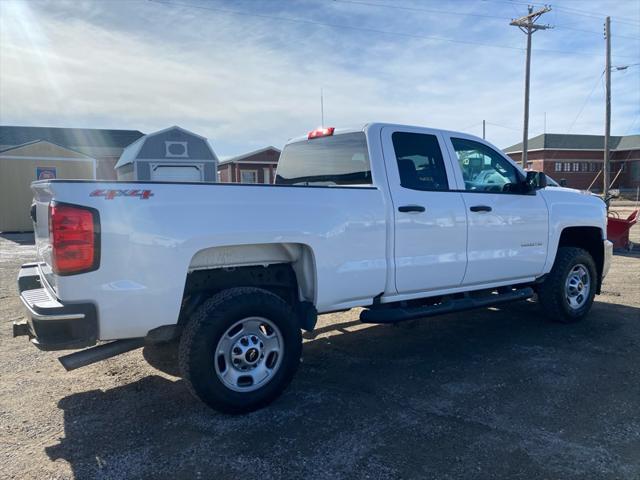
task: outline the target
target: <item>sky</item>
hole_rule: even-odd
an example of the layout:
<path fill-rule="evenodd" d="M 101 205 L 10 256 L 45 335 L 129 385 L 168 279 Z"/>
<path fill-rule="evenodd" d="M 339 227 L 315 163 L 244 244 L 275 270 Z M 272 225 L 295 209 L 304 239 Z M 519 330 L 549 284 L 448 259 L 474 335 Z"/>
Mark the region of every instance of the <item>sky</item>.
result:
<path fill-rule="evenodd" d="M 220 159 L 271 145 L 280 148 L 289 140 L 321 125 L 320 91 L 324 96 L 324 126 L 353 126 L 375 121 L 419 125 L 467 132 L 482 136 L 482 119 L 487 120 L 487 139 L 502 148 L 521 141 L 526 35 L 508 21 L 527 12 L 525 0 L 310 0 L 280 1 L 160 0 L 48 1 L 0 0 L 0 124 L 95 128 L 137 129 L 149 133 L 176 124 L 208 138 Z M 538 22 L 555 28 L 534 33 L 531 74 L 530 137 L 546 132 L 559 133 L 603 134 L 604 128 L 604 16 L 612 16 L 612 66 L 629 68 L 612 71 L 612 135 L 640 134 L 640 0 L 559 0 Z"/>

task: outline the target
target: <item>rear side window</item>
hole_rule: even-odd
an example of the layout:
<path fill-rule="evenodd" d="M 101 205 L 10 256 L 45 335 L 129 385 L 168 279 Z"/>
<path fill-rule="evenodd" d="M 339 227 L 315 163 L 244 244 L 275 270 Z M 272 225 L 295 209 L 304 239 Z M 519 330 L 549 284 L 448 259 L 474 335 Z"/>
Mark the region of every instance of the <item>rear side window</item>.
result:
<path fill-rule="evenodd" d="M 397 161 L 402 187 L 413 190 L 434 191 L 448 191 L 448 183 L 442 155 L 436 136 L 426 134 L 402 132 L 396 132 L 391 135 Z"/>
<path fill-rule="evenodd" d="M 284 148 L 278 163 L 276 179 L 276 184 L 287 185 L 368 185 L 372 184 L 370 163 L 368 154 L 366 138 L 364 132 L 355 132 L 311 139 L 289 144 Z"/>

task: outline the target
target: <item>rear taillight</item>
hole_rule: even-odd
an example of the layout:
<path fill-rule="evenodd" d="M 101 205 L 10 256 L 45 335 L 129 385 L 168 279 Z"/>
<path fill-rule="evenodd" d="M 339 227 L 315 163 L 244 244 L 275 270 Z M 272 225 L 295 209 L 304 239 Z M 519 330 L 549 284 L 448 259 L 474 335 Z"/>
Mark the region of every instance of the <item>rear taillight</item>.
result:
<path fill-rule="evenodd" d="M 52 271 L 58 275 L 70 275 L 94 270 L 98 268 L 99 262 L 99 221 L 98 212 L 91 208 L 53 202 L 49 207 L 49 232 L 52 251 Z"/>

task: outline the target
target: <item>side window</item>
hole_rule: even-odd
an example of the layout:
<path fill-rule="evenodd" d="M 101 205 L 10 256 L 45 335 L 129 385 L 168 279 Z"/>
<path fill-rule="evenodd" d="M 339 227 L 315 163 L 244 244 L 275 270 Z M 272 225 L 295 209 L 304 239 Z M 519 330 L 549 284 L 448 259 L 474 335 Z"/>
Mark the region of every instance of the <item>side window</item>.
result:
<path fill-rule="evenodd" d="M 501 155 L 492 149 L 481 143 L 465 139 L 451 138 L 452 143 L 459 162 L 465 184 L 465 190 L 472 191 L 495 192 L 514 192 L 518 191 L 521 179 L 517 169 Z"/>
<path fill-rule="evenodd" d="M 442 154 L 436 136 L 426 134 L 402 132 L 396 132 L 391 135 L 397 161 L 402 187 L 409 189 L 427 191 L 445 191 L 449 189 Z"/>

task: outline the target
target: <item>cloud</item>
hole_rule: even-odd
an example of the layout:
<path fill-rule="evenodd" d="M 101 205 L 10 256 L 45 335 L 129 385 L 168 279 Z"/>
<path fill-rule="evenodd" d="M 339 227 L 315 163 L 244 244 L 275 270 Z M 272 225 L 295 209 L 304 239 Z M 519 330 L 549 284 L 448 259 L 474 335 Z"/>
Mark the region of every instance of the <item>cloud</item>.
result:
<path fill-rule="evenodd" d="M 286 9 L 268 1 L 269 9 L 256 11 L 256 3 L 206 4 L 224 10 L 253 12 L 270 18 L 257 17 L 150 2 L 44 3 L 5 1 L 0 3 L 0 119 L 2 123 L 142 129 L 147 132 L 177 124 L 209 137 L 220 155 L 237 154 L 269 144 L 278 145 L 320 124 L 319 91 L 324 88 L 326 123 L 342 126 L 377 121 L 418 124 L 457 130 L 470 126 L 477 135 L 483 118 L 490 122 L 488 138 L 502 147 L 520 140 L 524 53 L 520 50 L 448 43 L 419 36 L 476 39 L 482 43 L 523 47 L 524 35 L 500 20 L 471 21 L 466 17 L 428 15 L 426 20 L 414 12 L 362 8 L 357 5 L 309 2 L 288 4 Z M 548 131 L 567 131 L 602 71 L 602 58 L 534 51 L 532 75 L 531 134 L 541 133 L 543 112 L 547 112 Z M 640 112 L 640 68 L 614 73 L 614 133 L 623 134 Z M 602 132 L 601 90 L 598 85 L 571 132 L 596 133 Z M 592 50 L 594 38 L 576 45 L 554 43 L 568 34 L 543 32 L 534 37 L 538 48 Z M 404 32 L 405 37 L 276 20 L 272 17 L 299 18 L 366 29 Z M 432 4 L 439 9 L 452 10 L 461 4 Z M 469 11 L 483 7 L 485 2 L 467 2 Z"/>

